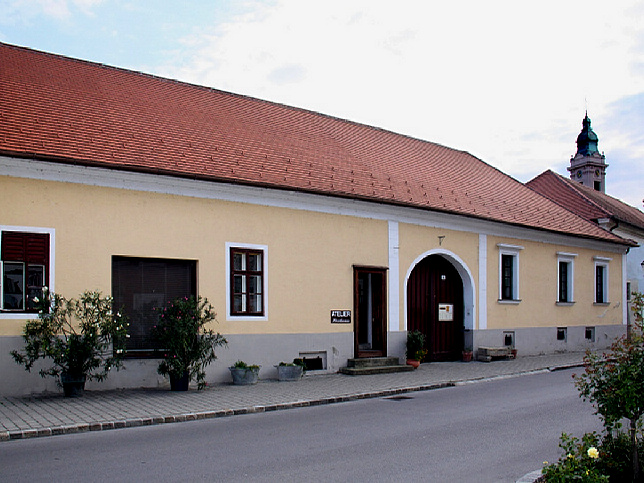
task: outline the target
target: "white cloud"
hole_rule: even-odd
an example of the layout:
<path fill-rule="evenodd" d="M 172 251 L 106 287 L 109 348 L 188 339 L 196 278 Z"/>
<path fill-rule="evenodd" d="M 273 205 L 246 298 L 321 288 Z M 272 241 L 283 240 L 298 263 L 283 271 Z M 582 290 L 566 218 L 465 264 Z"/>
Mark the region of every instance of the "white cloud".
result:
<path fill-rule="evenodd" d="M 67 21 L 71 19 L 74 10 L 78 10 L 87 15 L 92 15 L 94 7 L 102 3 L 104 0 L 6 0 L 0 7 L 0 19 L 0 23 L 12 24 L 28 22 L 33 18 L 42 15 L 60 21 Z"/>

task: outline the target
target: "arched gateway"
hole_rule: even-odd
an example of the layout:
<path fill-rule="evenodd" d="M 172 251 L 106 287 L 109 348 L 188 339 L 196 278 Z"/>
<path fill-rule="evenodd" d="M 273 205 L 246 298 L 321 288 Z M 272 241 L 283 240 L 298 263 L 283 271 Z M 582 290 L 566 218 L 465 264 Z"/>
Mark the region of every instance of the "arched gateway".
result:
<path fill-rule="evenodd" d="M 428 254 L 412 267 L 407 280 L 406 300 L 407 310 L 407 331 L 419 330 L 426 335 L 427 361 L 448 361 L 460 359 L 464 345 L 466 329 L 472 329 L 473 293 L 470 273 L 459 261 L 445 253 Z"/>

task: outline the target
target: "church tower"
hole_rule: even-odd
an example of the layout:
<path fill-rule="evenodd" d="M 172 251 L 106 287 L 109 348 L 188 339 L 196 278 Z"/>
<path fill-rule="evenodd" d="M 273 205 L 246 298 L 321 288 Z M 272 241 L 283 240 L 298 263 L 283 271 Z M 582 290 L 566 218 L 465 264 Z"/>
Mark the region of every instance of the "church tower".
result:
<path fill-rule="evenodd" d="M 585 117 L 582 122 L 582 130 L 577 138 L 577 151 L 570 161 L 571 165 L 567 168 L 570 173 L 570 178 L 574 181 L 579 182 L 598 191 L 605 192 L 605 171 L 608 166 L 605 162 L 605 156 L 598 151 L 598 138 L 591 127 L 591 121 L 586 113 Z"/>

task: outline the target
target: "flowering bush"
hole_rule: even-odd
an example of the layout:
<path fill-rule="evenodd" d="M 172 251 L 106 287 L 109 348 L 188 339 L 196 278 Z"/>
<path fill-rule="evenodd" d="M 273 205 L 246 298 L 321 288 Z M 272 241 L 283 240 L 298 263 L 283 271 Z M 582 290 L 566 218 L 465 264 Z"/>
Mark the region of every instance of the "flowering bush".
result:
<path fill-rule="evenodd" d="M 197 379 L 199 389 L 203 389 L 205 385 L 205 367 L 216 359 L 215 348 L 219 346 L 224 346 L 228 343 L 225 338 L 211 329 L 206 329 L 204 325 L 216 320 L 216 314 L 208 300 L 199 296 L 198 298 L 192 297 L 186 297 L 177 299 L 168 303 L 161 311 L 157 325 L 153 327 L 152 336 L 158 346 L 163 358 L 158 367 L 159 374 L 179 378 L 187 373 L 189 380 Z"/>
<path fill-rule="evenodd" d="M 119 312 L 113 313 L 113 297 L 101 297 L 100 292 L 85 291 L 78 299 L 67 299 L 50 291 L 44 286 L 42 298 L 34 298 L 35 306 L 39 310 L 38 319 L 27 321 L 23 333 L 25 344 L 24 352 L 12 351 L 11 355 L 18 364 L 24 365 L 29 372 L 38 359 L 52 359 L 52 366 L 38 371 L 42 377 L 49 376 L 57 377 L 60 385 L 60 376 L 64 374 L 74 377 L 85 377 L 90 380 L 104 380 L 112 368 L 120 369 L 125 351 L 125 340 L 127 336 L 127 325 L 125 317 Z"/>
<path fill-rule="evenodd" d="M 634 478 L 639 481 L 640 471 L 637 430 L 644 414 L 644 332 L 642 324 L 642 312 L 644 305 L 644 296 L 640 293 L 633 293 L 634 326 L 628 337 L 622 337 L 612 344 L 610 351 L 600 355 L 589 352 L 584 359 L 585 372 L 575 378 L 575 383 L 583 398 L 591 401 L 596 406 L 596 412 L 602 419 L 608 433 L 621 429 L 621 421 L 626 418 L 629 422 L 629 433 L 631 440 L 631 456 Z"/>
<path fill-rule="evenodd" d="M 585 434 L 580 441 L 575 437 L 562 433 L 559 446 L 563 449 L 563 454 L 556 463 L 550 464 L 544 462 L 543 474 L 547 483 L 554 482 L 581 481 L 590 483 L 597 482 L 609 482 L 608 476 L 604 475 L 601 467 L 599 463 L 600 453 L 597 447 L 599 444 L 599 437 L 595 432 Z"/>
<path fill-rule="evenodd" d="M 602 354 L 587 353 L 584 359 L 585 373 L 573 376 L 581 397 L 592 402 L 604 424 L 605 434 L 601 442 L 595 433 L 585 434 L 580 441 L 563 433 L 560 446 L 565 452 L 556 464 L 544 466 L 543 473 L 547 482 L 576 480 L 585 481 L 642 481 L 642 472 L 639 456 L 643 447 L 641 428 L 644 411 L 644 335 L 643 324 L 644 294 L 633 293 L 634 328 L 628 335 L 615 341 L 609 352 Z M 623 418 L 629 421 L 628 435 L 620 431 Z"/>

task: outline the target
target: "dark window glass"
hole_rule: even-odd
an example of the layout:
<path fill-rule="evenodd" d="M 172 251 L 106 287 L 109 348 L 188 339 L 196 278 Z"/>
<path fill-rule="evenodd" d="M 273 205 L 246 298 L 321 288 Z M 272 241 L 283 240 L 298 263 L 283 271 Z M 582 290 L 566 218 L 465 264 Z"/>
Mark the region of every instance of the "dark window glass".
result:
<path fill-rule="evenodd" d="M 155 348 L 150 338 L 151 329 L 156 324 L 160 308 L 170 301 L 180 297 L 197 296 L 196 287 L 196 261 L 179 260 L 121 257 L 114 256 L 112 260 L 112 290 L 115 308 L 123 310 L 130 324 L 129 329 L 129 338 L 126 345 L 129 356 L 150 356 Z"/>
<path fill-rule="evenodd" d="M 596 294 L 595 299 L 596 303 L 605 303 L 606 301 L 605 293 L 604 289 L 605 267 L 601 265 L 596 265 Z"/>
<path fill-rule="evenodd" d="M 568 269 L 569 267 L 568 262 L 559 262 L 559 302 L 569 302 L 568 277 Z"/>
<path fill-rule="evenodd" d="M 514 255 L 502 255 L 502 292 L 501 296 L 502 300 L 514 300 Z"/>

